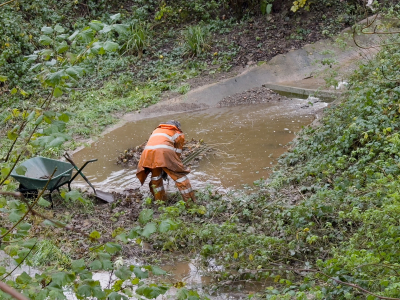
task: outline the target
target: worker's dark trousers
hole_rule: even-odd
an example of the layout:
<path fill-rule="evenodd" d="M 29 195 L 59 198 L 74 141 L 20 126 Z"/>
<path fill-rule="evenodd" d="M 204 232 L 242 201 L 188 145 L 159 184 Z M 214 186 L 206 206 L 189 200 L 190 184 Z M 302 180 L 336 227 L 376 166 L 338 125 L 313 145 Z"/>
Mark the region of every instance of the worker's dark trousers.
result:
<path fill-rule="evenodd" d="M 161 200 L 165 201 L 166 197 L 164 187 L 163 185 L 162 172 L 163 171 L 169 175 L 175 182 L 176 186 L 180 192 L 185 202 L 186 202 L 190 199 L 195 202 L 195 197 L 190 182 L 185 173 L 178 172 L 172 171 L 167 168 L 156 168 L 151 170 L 151 180 L 149 184 L 150 190 L 156 200 Z"/>

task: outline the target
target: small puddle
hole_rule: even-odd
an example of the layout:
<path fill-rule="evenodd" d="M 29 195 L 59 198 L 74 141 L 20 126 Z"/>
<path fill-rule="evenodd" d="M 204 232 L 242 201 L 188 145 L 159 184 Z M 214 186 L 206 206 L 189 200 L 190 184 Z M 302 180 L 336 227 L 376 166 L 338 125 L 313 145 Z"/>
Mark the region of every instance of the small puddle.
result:
<path fill-rule="evenodd" d="M 259 179 L 268 177 L 279 156 L 286 151 L 285 145 L 294 139 L 295 133 L 314 120 L 316 111 L 326 106 L 325 102 L 319 102 L 309 105 L 309 100 L 299 99 L 290 99 L 269 103 L 207 109 L 202 111 L 192 112 L 145 119 L 128 123 L 106 134 L 90 146 L 74 154 L 74 161 L 81 166 L 86 160 L 97 158 L 97 162 L 89 164 L 83 171 L 96 188 L 111 191 L 122 191 L 129 188 L 135 188 L 141 186 L 135 176 L 136 169 L 124 168 L 116 164 L 118 154 L 126 149 L 142 144 L 150 135 L 156 126 L 161 122 L 171 119 L 179 120 L 185 133 L 186 139 L 203 139 L 205 143 L 213 145 L 226 154 L 218 155 L 212 155 L 202 160 L 198 166 L 192 169 L 189 178 L 196 189 L 205 187 L 210 184 L 224 189 L 240 187 L 244 184 L 250 184 Z M 86 188 L 87 184 L 81 179 L 74 181 L 75 186 Z M 174 190 L 172 181 L 168 188 Z"/>

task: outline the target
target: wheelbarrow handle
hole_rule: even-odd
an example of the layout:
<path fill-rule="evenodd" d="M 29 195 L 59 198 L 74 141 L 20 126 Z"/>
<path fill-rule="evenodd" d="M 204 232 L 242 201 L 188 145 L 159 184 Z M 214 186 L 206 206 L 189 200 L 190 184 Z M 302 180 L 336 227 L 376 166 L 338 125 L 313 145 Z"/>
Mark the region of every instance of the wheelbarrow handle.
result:
<path fill-rule="evenodd" d="M 69 163 L 77 170 L 77 173 L 73 176 L 69 182 L 68 186 L 70 190 L 70 183 L 80 174 L 82 177 L 89 185 L 93 190 L 96 195 L 96 191 L 94 187 L 93 186 L 82 172 L 82 171 L 86 166 L 89 163 L 97 161 L 97 159 L 93 159 L 85 162 L 83 166 L 79 169 L 75 163 L 73 161 L 67 152 L 64 155 L 64 156 Z"/>

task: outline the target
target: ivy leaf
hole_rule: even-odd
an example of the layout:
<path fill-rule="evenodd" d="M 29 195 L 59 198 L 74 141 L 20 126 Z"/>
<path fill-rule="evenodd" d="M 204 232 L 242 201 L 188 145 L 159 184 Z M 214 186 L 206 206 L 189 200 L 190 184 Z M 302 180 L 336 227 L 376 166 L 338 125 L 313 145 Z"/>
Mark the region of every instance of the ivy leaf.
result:
<path fill-rule="evenodd" d="M 116 276 L 122 280 L 124 280 L 124 281 L 128 279 L 132 276 L 132 271 L 129 270 L 126 266 L 122 266 L 122 267 L 115 271 L 115 276 Z"/>
<path fill-rule="evenodd" d="M 152 209 L 145 209 L 141 211 L 139 215 L 139 221 L 141 224 L 145 224 L 153 218 L 153 213 L 154 213 Z"/>
<path fill-rule="evenodd" d="M 143 236 L 147 238 L 149 238 L 151 234 L 157 231 L 157 228 L 155 223 L 148 223 L 144 228 L 142 233 L 142 237 Z"/>
<path fill-rule="evenodd" d="M 41 35 L 39 39 L 40 44 L 44 45 L 47 46 L 45 45 L 49 45 L 54 41 L 51 38 L 45 35 Z"/>
<path fill-rule="evenodd" d="M 106 41 L 103 46 L 104 50 L 105 50 L 109 52 L 114 52 L 119 49 L 119 44 L 111 41 Z"/>
<path fill-rule="evenodd" d="M 43 32 L 45 34 L 51 34 L 53 33 L 53 29 L 50 27 L 43 27 L 41 28 L 41 32 Z"/>

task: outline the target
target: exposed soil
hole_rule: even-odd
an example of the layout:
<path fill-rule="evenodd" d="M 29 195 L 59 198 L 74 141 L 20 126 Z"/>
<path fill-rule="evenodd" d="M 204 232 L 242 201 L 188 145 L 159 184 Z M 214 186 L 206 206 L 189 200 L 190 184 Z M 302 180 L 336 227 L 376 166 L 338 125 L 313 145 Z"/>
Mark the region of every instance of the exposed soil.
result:
<path fill-rule="evenodd" d="M 197 165 L 199 161 L 203 159 L 207 155 L 213 153 L 214 151 L 211 147 L 207 147 L 203 140 L 198 141 L 198 140 L 193 139 L 189 141 L 186 141 L 182 150 L 181 159 L 185 164 L 186 166 L 190 166 Z M 133 148 L 129 148 L 119 155 L 116 163 L 124 167 L 128 167 L 137 168 L 138 163 L 141 155 L 146 145 L 147 141 L 140 145 Z"/>
<path fill-rule="evenodd" d="M 219 103 L 220 106 L 234 106 L 248 104 L 255 104 L 264 103 L 283 100 L 288 98 L 280 95 L 269 89 L 265 87 L 258 87 L 260 88 L 255 88 L 239 93 L 233 95 L 225 98 L 221 101 Z"/>

